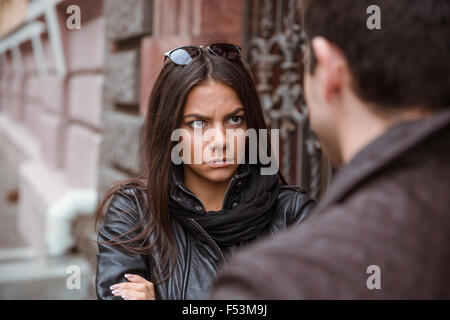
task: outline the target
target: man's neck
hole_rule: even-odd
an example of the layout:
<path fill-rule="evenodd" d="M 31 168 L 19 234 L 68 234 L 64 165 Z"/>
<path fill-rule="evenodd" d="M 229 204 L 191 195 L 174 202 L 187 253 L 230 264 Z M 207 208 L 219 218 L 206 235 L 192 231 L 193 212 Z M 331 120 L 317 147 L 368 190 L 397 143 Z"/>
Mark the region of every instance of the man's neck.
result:
<path fill-rule="evenodd" d="M 360 103 L 354 104 L 342 118 L 339 135 L 341 143 L 341 155 L 343 164 L 347 163 L 361 150 L 371 142 L 384 134 L 388 129 L 397 124 L 402 122 L 423 119 L 433 114 L 432 112 L 424 111 L 420 108 L 410 108 L 406 110 L 387 112 L 380 112 L 373 106 Z"/>

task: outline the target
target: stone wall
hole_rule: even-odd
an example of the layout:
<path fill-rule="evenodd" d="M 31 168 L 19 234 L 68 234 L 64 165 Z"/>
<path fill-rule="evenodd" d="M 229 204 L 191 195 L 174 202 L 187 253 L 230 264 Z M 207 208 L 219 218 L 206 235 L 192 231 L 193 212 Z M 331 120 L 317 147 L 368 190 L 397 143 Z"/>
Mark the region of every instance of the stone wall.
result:
<path fill-rule="evenodd" d="M 153 1 L 145 0 L 128 0 L 124 1 L 110 0 L 105 0 L 104 13 L 106 24 L 105 84 L 104 89 L 104 102 L 105 110 L 102 116 L 104 138 L 101 147 L 101 153 L 98 188 L 101 196 L 115 181 L 139 174 L 140 170 L 137 159 L 139 135 L 143 120 L 139 114 L 140 80 L 140 42 L 141 38 L 152 33 L 153 9 Z"/>

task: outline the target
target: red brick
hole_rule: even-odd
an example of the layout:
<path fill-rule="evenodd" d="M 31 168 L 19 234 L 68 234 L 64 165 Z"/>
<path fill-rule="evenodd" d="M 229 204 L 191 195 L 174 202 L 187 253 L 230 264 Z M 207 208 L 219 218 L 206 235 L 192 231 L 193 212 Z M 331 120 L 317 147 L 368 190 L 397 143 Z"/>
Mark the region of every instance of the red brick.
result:
<path fill-rule="evenodd" d="M 65 106 L 65 81 L 63 77 L 51 75 L 52 76 L 47 76 L 42 78 L 43 86 L 44 91 L 41 91 L 40 98 L 44 99 L 43 100 L 43 104 L 44 108 L 56 113 L 63 113 Z"/>
<path fill-rule="evenodd" d="M 101 17 L 82 24 L 82 28 L 80 30 L 74 29 L 67 33 L 67 47 L 68 47 L 66 60 L 68 64 L 68 71 L 103 70 L 104 59 L 105 39 L 104 40 L 105 24 L 104 18 Z"/>
<path fill-rule="evenodd" d="M 85 127 L 76 124 L 70 126 L 67 133 L 66 149 L 65 154 L 65 166 L 68 179 L 71 185 L 76 188 L 96 188 L 98 176 L 98 169 L 101 135 Z"/>
<path fill-rule="evenodd" d="M 43 92 L 45 92 L 45 85 L 44 87 L 45 82 L 40 77 L 30 76 L 31 77 L 27 77 L 25 84 L 25 95 L 27 100 L 33 101 L 37 104 L 42 104 L 43 102 Z"/>
<path fill-rule="evenodd" d="M 172 35 L 178 33 L 179 8 L 179 4 L 180 0 L 154 0 L 153 8 L 154 26 L 154 30 L 153 34 L 156 36 L 167 35 Z"/>
<path fill-rule="evenodd" d="M 98 75 L 92 74 L 94 75 L 77 75 L 70 78 L 68 85 L 68 102 L 69 114 L 71 118 L 80 121 L 98 128 L 102 127 L 101 126 L 102 105 L 104 76 L 99 74 Z"/>
<path fill-rule="evenodd" d="M 232 0 L 222 1 L 216 0 L 212 1 L 208 0 L 201 0 L 201 11 L 200 15 L 201 17 L 200 28 L 197 32 L 196 36 L 211 36 L 220 40 L 226 40 L 238 44 L 242 44 L 243 26 L 244 1 L 240 0 Z"/>
<path fill-rule="evenodd" d="M 140 85 L 141 83 L 140 98 L 140 112 L 143 116 L 147 109 L 148 100 L 151 90 L 156 79 L 164 64 L 164 53 L 174 48 L 185 45 L 191 44 L 192 39 L 189 37 L 177 36 L 169 37 L 146 37 L 141 40 L 141 78 Z"/>
<path fill-rule="evenodd" d="M 18 118 L 17 111 L 17 101 L 11 91 L 8 91 L 4 94 L 3 99 L 3 106 L 5 113 L 9 118 L 15 120 L 16 122 Z"/>
<path fill-rule="evenodd" d="M 39 128 L 40 124 L 38 120 L 39 115 L 42 113 L 42 109 L 37 106 L 36 105 L 36 104 L 28 100 L 27 99 L 24 103 L 24 123 L 33 136 L 39 136 Z"/>
<path fill-rule="evenodd" d="M 62 164 L 62 160 L 61 153 L 63 142 L 63 123 L 62 119 L 58 116 L 45 112 L 41 112 L 39 116 L 40 119 L 38 128 L 40 140 L 40 145 L 42 157 L 43 162 L 49 167 L 55 169 L 60 168 Z"/>

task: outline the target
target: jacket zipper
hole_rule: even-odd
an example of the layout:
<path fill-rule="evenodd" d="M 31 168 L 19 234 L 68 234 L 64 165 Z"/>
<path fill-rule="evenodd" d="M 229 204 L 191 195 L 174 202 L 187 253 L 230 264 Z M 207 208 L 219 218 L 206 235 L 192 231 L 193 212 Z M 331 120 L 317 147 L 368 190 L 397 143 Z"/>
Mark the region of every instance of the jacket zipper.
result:
<path fill-rule="evenodd" d="M 235 179 L 235 177 L 234 175 L 232 179 L 231 179 L 229 184 L 226 190 L 225 195 L 223 201 L 221 210 L 223 210 L 226 202 L 229 191 L 230 190 L 233 183 Z"/>
<path fill-rule="evenodd" d="M 233 177 L 230 181 L 225 193 L 225 195 L 223 201 L 221 210 L 223 210 L 226 202 L 229 191 L 235 179 L 235 176 L 233 176 Z M 189 191 L 184 189 L 181 184 L 177 184 L 177 185 L 180 189 L 196 198 L 200 203 L 204 211 L 206 211 L 201 201 L 196 195 Z"/>
<path fill-rule="evenodd" d="M 204 229 L 198 223 L 195 219 L 191 218 L 188 219 L 195 228 L 205 237 L 215 250 L 219 257 L 222 262 L 225 262 L 225 258 L 220 248 L 216 243 Z M 196 195 L 189 191 L 183 188 L 181 184 L 177 184 L 177 185 L 180 189 L 196 198 L 200 203 L 204 211 L 206 211 L 201 201 Z M 235 177 L 233 177 L 230 181 L 225 194 L 222 206 L 222 210 L 223 208 L 230 189 L 235 179 Z"/>
<path fill-rule="evenodd" d="M 190 272 L 191 258 L 191 249 L 189 245 L 188 244 L 187 257 L 188 262 L 186 265 L 186 271 L 184 277 L 183 286 L 182 299 L 185 300 L 186 298 L 186 294 L 188 281 Z M 189 241 L 188 242 L 189 244 Z"/>
<path fill-rule="evenodd" d="M 196 198 L 200 203 L 204 211 L 206 211 L 204 207 L 202 202 L 201 201 L 196 195 L 189 191 L 184 189 L 181 184 L 177 184 L 177 185 L 180 189 Z"/>
<path fill-rule="evenodd" d="M 194 227 L 202 234 L 203 234 L 208 241 L 213 247 L 218 255 L 221 262 L 225 262 L 225 258 L 221 250 L 214 240 L 210 237 L 210 236 L 200 225 L 195 219 L 191 218 L 189 218 L 189 220 Z"/>

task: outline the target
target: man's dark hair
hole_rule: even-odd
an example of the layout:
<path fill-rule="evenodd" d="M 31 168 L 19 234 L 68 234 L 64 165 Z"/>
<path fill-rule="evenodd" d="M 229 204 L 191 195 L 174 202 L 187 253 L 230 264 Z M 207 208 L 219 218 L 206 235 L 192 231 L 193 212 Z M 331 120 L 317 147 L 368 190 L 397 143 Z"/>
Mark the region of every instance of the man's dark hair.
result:
<path fill-rule="evenodd" d="M 365 101 L 375 103 L 385 111 L 419 105 L 435 110 L 450 107 L 450 0 L 304 0 L 305 29 L 310 40 L 317 36 L 322 36 L 341 49 L 347 60 L 353 76 L 355 92 Z M 372 15 L 367 13 L 367 8 L 371 5 L 378 5 L 381 10 L 381 29 L 370 30 L 367 26 L 367 19 Z M 316 61 L 312 56 L 310 72 L 314 72 Z"/>

